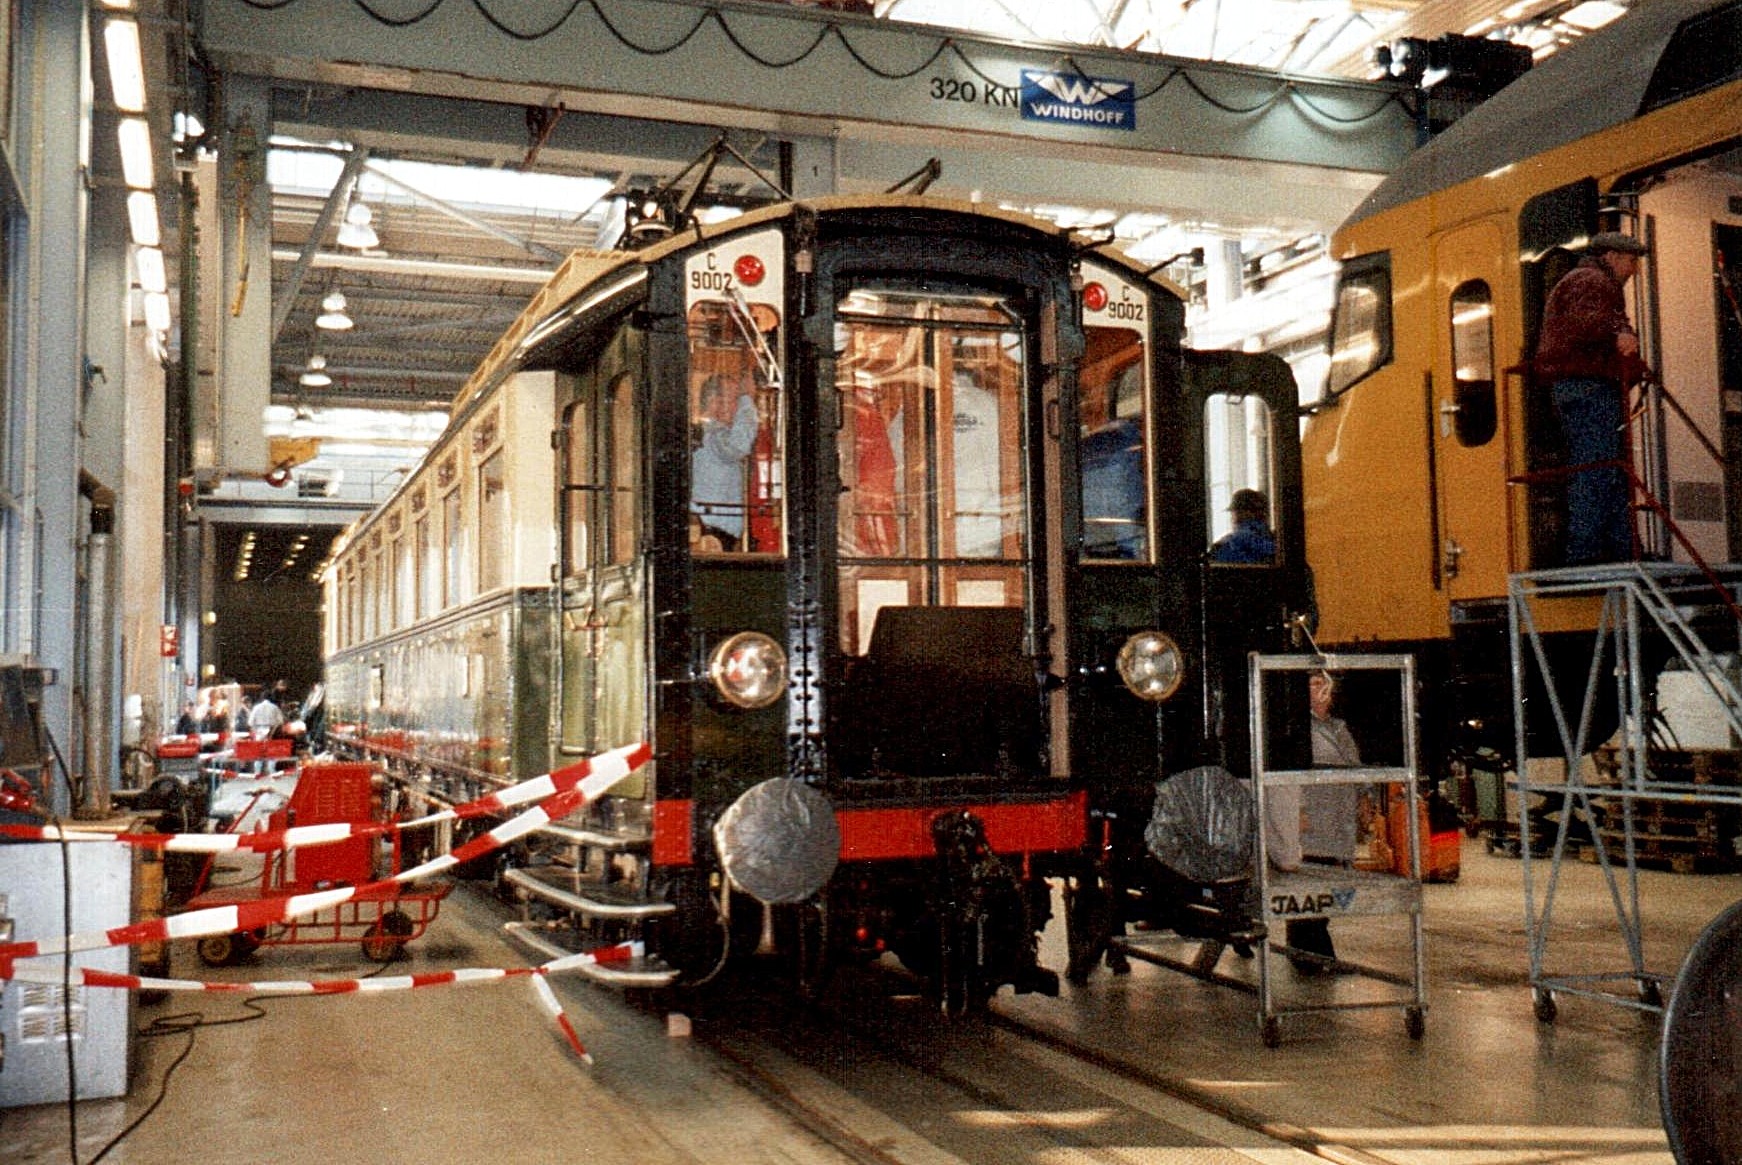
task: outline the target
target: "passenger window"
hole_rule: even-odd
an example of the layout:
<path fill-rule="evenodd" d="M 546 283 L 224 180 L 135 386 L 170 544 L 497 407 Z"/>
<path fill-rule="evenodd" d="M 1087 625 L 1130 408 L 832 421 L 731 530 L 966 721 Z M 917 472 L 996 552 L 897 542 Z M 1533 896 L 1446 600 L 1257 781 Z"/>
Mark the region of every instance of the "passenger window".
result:
<path fill-rule="evenodd" d="M 1274 441 L 1271 409 L 1258 397 L 1215 394 L 1207 399 L 1205 422 L 1209 558 L 1212 563 L 1236 565 L 1269 565 L 1277 561 L 1278 531 L 1275 524 L 1274 473 Z"/>
<path fill-rule="evenodd" d="M 696 303 L 689 314 L 691 450 L 690 546 L 695 554 L 781 553 L 783 473 L 781 396 L 772 354 L 780 350 L 778 312 L 770 304 L 707 300 Z"/>
<path fill-rule="evenodd" d="M 509 509 L 505 475 L 505 456 L 499 448 L 487 457 L 477 468 L 479 521 L 478 526 L 479 551 L 478 556 L 480 594 L 505 585 L 509 577 L 508 568 L 512 549 L 509 534 Z"/>
<path fill-rule="evenodd" d="M 1497 418 L 1493 350 L 1493 308 L 1491 291 L 1484 280 L 1471 280 L 1455 289 L 1449 303 L 1455 433 L 1459 442 L 1466 447 L 1484 446 L 1496 434 Z"/>
<path fill-rule="evenodd" d="M 1087 348 L 1079 384 L 1079 417 L 1083 558 L 1096 560 L 1149 561 L 1148 498 L 1149 494 L 1144 383 L 1144 350 L 1141 333 L 1123 328 L 1086 327 Z"/>
<path fill-rule="evenodd" d="M 1342 392 L 1391 360 L 1392 350 L 1389 255 L 1379 254 L 1346 263 L 1341 273 L 1333 312 L 1330 366 L 1326 387 L 1327 396 Z"/>

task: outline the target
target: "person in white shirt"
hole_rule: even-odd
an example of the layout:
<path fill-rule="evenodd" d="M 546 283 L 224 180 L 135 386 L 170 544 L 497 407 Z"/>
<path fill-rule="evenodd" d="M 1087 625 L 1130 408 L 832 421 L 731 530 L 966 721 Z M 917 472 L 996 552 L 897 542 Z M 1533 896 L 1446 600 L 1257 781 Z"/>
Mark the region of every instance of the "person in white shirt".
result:
<path fill-rule="evenodd" d="M 263 740 L 272 736 L 285 723 L 283 713 L 267 692 L 262 694 L 249 713 L 248 722 L 250 733 L 255 740 Z"/>

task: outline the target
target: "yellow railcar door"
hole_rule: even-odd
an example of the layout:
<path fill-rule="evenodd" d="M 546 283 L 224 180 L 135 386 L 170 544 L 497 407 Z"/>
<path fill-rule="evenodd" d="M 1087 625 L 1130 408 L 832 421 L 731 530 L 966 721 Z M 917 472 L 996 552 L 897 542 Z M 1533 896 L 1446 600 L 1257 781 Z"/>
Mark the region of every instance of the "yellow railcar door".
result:
<path fill-rule="evenodd" d="M 1438 582 L 1450 601 L 1504 595 L 1510 564 L 1507 401 L 1497 356 L 1495 322 L 1513 293 L 1503 277 L 1504 239 L 1498 223 L 1483 221 L 1435 239 L 1432 297 L 1434 354 L 1427 386 L 1437 489 Z"/>

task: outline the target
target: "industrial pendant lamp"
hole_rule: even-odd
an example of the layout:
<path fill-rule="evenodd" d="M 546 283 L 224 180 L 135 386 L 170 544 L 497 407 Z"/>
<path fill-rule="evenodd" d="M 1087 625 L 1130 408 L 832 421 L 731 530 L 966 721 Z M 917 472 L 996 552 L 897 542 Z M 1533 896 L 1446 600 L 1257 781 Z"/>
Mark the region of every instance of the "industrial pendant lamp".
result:
<path fill-rule="evenodd" d="M 321 302 L 321 313 L 315 321 L 317 327 L 325 330 L 342 331 L 351 329 L 354 325 L 353 321 L 346 311 L 347 306 L 345 296 L 340 292 L 335 290 L 328 293 Z"/>
<path fill-rule="evenodd" d="M 379 238 L 372 226 L 372 211 L 364 202 L 353 201 L 347 209 L 344 220 L 337 233 L 337 242 L 342 246 L 362 250 L 376 249 L 379 245 Z"/>
<path fill-rule="evenodd" d="M 299 378 L 299 383 L 305 387 L 318 388 L 329 386 L 332 382 L 331 376 L 325 371 L 327 362 L 325 355 L 315 354 L 310 356 L 305 370 Z"/>

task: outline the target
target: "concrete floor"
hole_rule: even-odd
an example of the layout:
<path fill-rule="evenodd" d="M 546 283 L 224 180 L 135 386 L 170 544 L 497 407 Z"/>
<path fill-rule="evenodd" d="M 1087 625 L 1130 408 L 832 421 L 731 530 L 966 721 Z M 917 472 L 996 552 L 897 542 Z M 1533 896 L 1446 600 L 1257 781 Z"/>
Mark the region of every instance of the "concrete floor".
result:
<path fill-rule="evenodd" d="M 1426 888 L 1430 1008 L 1423 1040 L 1408 1039 L 1399 1009 L 1348 1011 L 1285 1018 L 1280 1048 L 1260 1042 L 1255 997 L 1142 962 L 1127 977 L 1102 973 L 1058 999 L 1000 996 L 998 1010 L 1179 1082 L 1181 1091 L 1245 1122 L 1324 1146 L 1332 1160 L 1403 1165 L 1672 1165 L 1656 1113 L 1656 1016 L 1602 1001 L 1562 997 L 1556 1024 L 1536 1021 L 1528 988 L 1521 865 L 1466 842 L 1462 880 Z M 367 997 L 288 998 L 261 1003 L 265 1019 L 200 1028 L 160 1107 L 103 1160 L 143 1163 L 234 1156 L 290 1162 L 682 1162 L 833 1162 L 841 1158 L 763 1107 L 657 1016 L 627 1008 L 612 993 L 565 980 L 559 990 L 597 1063 L 589 1069 L 572 1059 L 522 980 Z M 1642 872 L 1647 968 L 1672 973 L 1699 928 L 1742 894 L 1742 875 L 1682 875 Z M 1547 952 L 1549 971 L 1619 970 L 1629 965 L 1597 867 L 1567 862 Z M 517 966 L 529 960 L 499 934 L 500 908 L 458 893 L 390 975 L 460 966 Z M 189 1044 L 183 1033 L 140 1040 L 130 1097 L 79 1105 L 79 1161 L 88 1161 L 157 1097 L 166 1068 Z M 252 966 L 213 972 L 179 951 L 173 973 L 193 978 L 286 979 L 357 976 L 373 969 L 350 947 L 267 948 Z M 64 1105 L 0 1112 L 0 1161 L 19 1164 L 69 1161 Z M 1408 970 L 1407 930 L 1397 919 L 1335 924 L 1340 955 L 1371 965 Z M 1401 997 L 1394 987 L 1351 977 L 1301 979 L 1277 960 L 1280 997 L 1325 1002 Z M 251 1014 L 238 997 L 184 994 L 135 1011 L 140 1027 L 195 1011 L 210 1023 Z M 1253 979 L 1255 966 L 1228 953 L 1220 968 Z M 1062 966 L 1056 933 L 1048 932 L 1049 963 Z"/>

